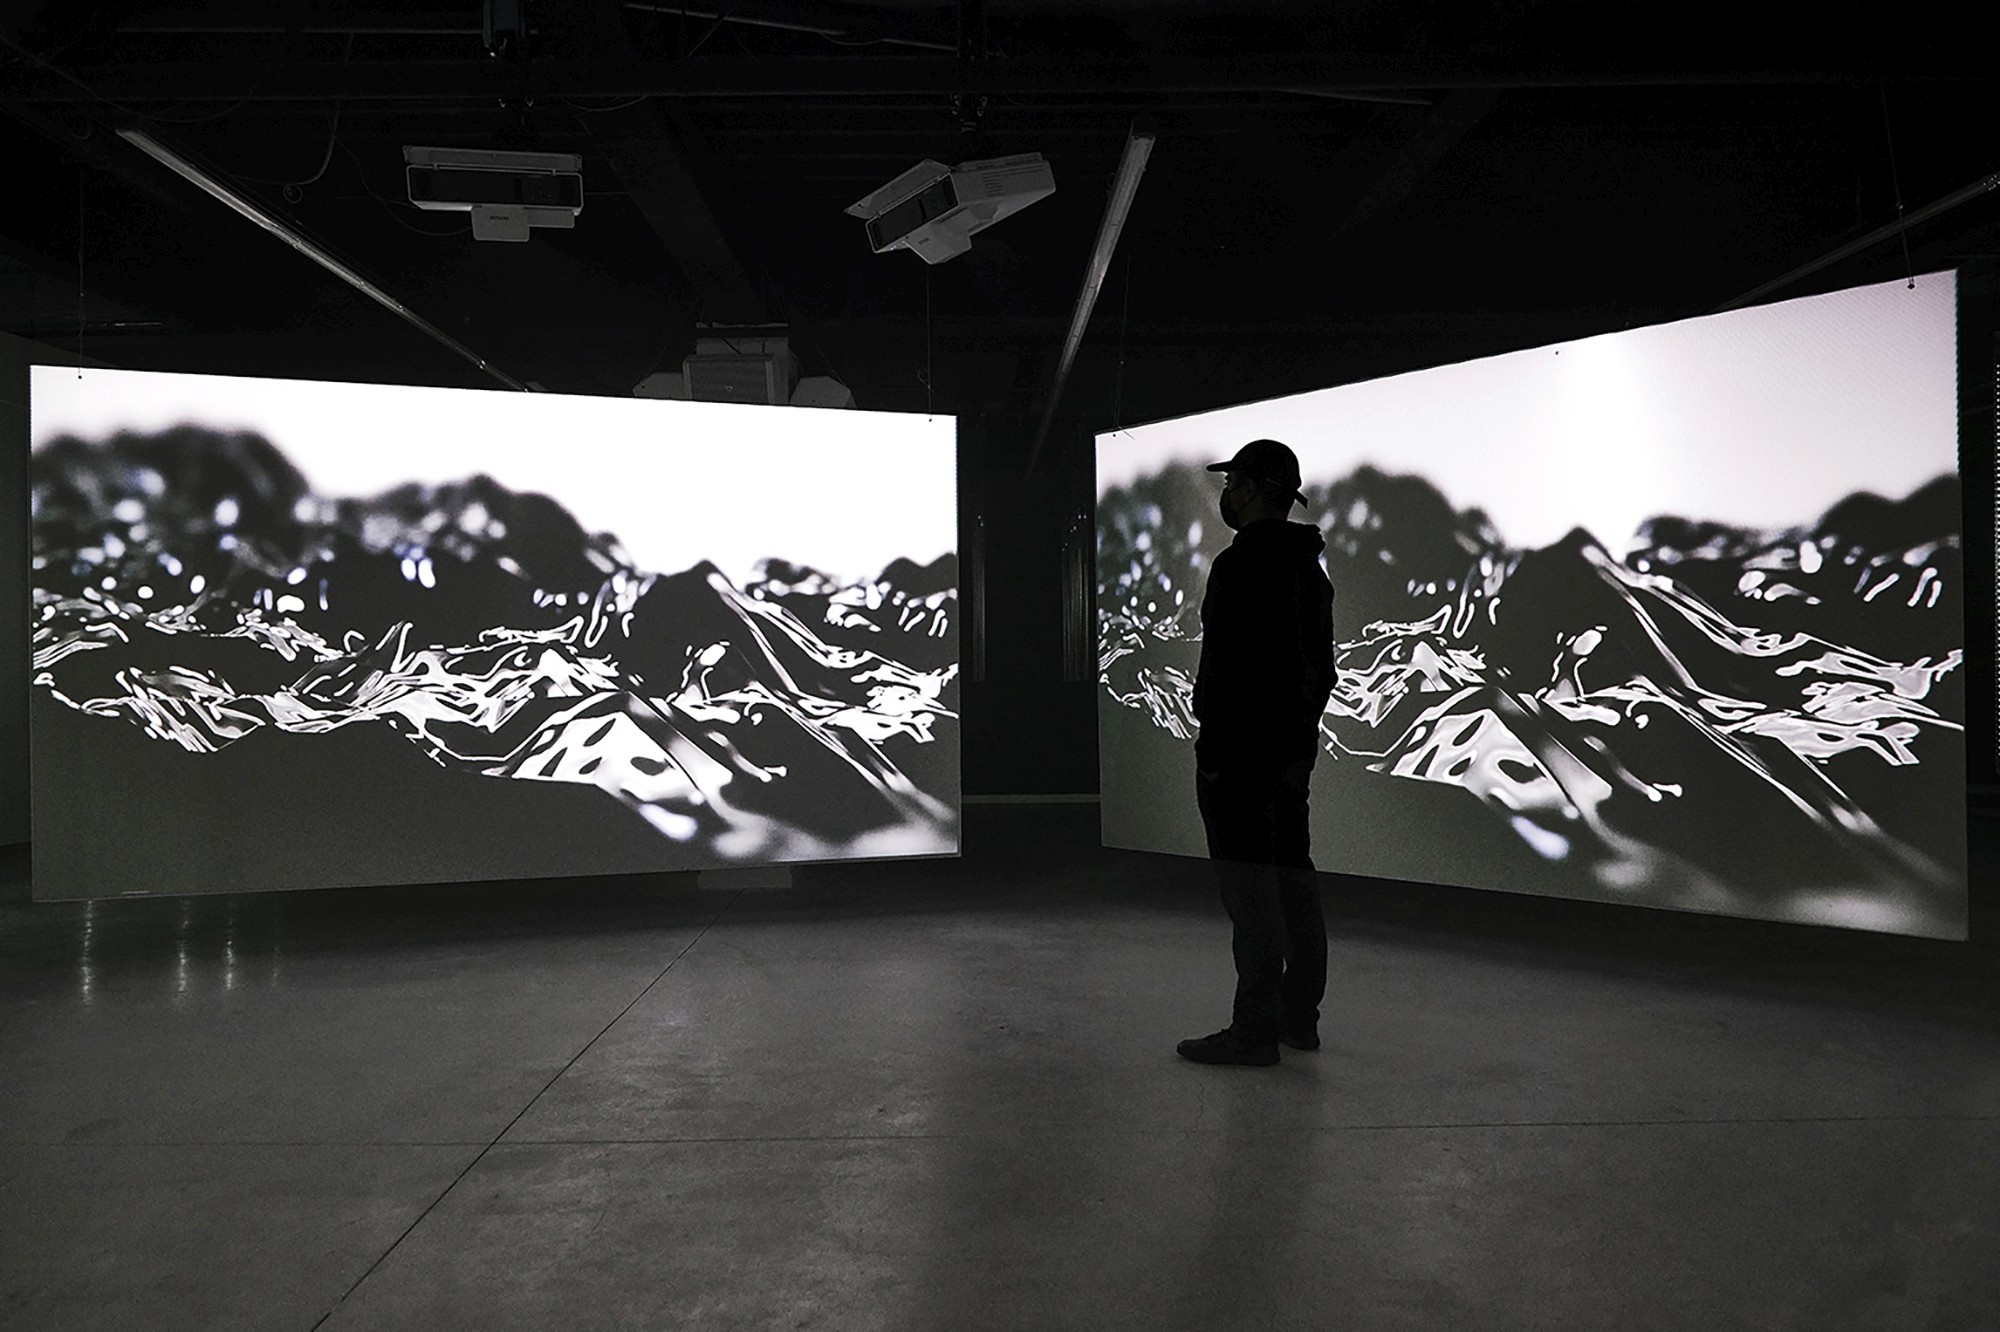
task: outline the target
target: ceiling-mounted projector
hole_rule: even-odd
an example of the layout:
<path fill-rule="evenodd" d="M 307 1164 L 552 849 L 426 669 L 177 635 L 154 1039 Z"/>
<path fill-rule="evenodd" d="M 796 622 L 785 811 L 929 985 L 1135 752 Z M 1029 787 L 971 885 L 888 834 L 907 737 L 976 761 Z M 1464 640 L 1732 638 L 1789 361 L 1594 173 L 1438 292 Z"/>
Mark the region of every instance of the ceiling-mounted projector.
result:
<path fill-rule="evenodd" d="M 404 151 L 409 202 L 424 210 L 469 212 L 476 240 L 526 242 L 533 227 L 572 229 L 582 208 L 581 157 L 575 154 L 405 146 Z"/>
<path fill-rule="evenodd" d="M 928 158 L 844 210 L 864 220 L 871 249 L 877 254 L 899 248 L 911 250 L 932 265 L 968 251 L 973 234 L 1055 192 L 1052 170 L 1039 152 L 963 163 L 955 169 Z"/>

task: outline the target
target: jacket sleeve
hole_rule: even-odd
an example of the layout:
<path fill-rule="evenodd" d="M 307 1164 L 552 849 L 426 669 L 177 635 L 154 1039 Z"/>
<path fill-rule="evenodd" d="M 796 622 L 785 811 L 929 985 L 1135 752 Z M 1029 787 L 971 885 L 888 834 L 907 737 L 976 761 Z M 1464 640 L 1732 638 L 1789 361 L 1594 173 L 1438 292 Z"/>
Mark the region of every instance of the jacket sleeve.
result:
<path fill-rule="evenodd" d="M 1303 690 L 1302 705 L 1306 725 L 1312 732 L 1314 746 L 1318 744 L 1318 728 L 1336 681 L 1336 671 L 1332 619 L 1333 589 L 1326 574 L 1314 558 L 1302 570 L 1297 583 L 1296 614 L 1301 636 L 1299 652 Z"/>

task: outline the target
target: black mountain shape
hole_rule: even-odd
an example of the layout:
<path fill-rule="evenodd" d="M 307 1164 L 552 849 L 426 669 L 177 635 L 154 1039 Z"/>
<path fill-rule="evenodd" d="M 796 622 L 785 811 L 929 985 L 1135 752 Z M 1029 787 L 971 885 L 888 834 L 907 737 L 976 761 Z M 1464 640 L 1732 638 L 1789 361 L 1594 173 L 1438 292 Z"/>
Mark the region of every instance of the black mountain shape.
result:
<path fill-rule="evenodd" d="M 304 477 L 266 437 L 251 431 L 228 432 L 187 424 L 152 433 L 121 431 L 99 444 L 63 435 L 32 456 L 31 471 L 37 526 L 52 530 L 69 523 L 106 520 L 121 501 L 136 498 L 151 513 L 177 526 L 191 522 L 207 526 L 229 526 L 252 533 L 279 538 L 296 527 L 295 504 L 309 492 Z M 237 513 L 231 522 L 220 521 L 215 512 L 225 499 L 234 502 Z"/>
<path fill-rule="evenodd" d="M 1635 544 L 1638 553 L 1652 562 L 1677 562 L 1695 551 L 1713 551 L 1716 558 L 1738 558 L 1765 544 L 1765 535 L 1759 531 L 1713 521 L 1691 519 L 1673 515 L 1656 515 L 1643 521 L 1637 530 Z"/>
<path fill-rule="evenodd" d="M 955 553 L 946 552 L 922 567 L 906 557 L 898 557 L 886 565 L 876 582 L 887 584 L 909 597 L 924 597 L 938 592 L 955 590 L 958 584 L 958 561 Z"/>
<path fill-rule="evenodd" d="M 359 535 L 394 532 L 398 541 L 448 550 L 462 559 L 508 557 L 538 589 L 572 593 L 594 590 L 608 570 L 589 558 L 592 541 L 564 505 L 541 493 L 513 491 L 481 473 L 464 482 L 435 486 L 410 483 L 369 500 L 343 502 L 339 523 Z"/>
<path fill-rule="evenodd" d="M 1409 474 L 1393 474 L 1365 464 L 1343 478 L 1307 493 L 1309 500 L 1320 494 L 1326 512 L 1321 525 L 1329 535 L 1342 532 L 1378 534 L 1369 539 L 1378 547 L 1400 546 L 1414 558 L 1425 546 L 1446 539 L 1463 526 L 1476 526 L 1483 515 L 1461 514 L 1427 478 Z"/>
<path fill-rule="evenodd" d="M 1651 519 L 1642 530 L 1641 545 L 1626 561 L 1634 570 L 1668 573 L 1677 584 L 1738 621 L 1780 634 L 1805 633 L 1899 661 L 1938 656 L 1964 645 L 1958 601 L 1963 585 L 1961 486 L 1956 474 L 1943 474 L 1899 501 L 1862 491 L 1843 497 L 1813 524 L 1776 531 L 1761 531 L 1667 516 Z"/>
<path fill-rule="evenodd" d="M 685 681 L 648 680 L 655 690 L 677 689 L 704 672 L 710 693 L 728 692 L 756 680 L 774 688 L 828 700 L 849 700 L 857 694 L 856 676 L 888 662 L 911 663 L 901 644 L 872 637 L 866 647 L 830 642 L 807 619 L 737 590 L 712 562 L 704 560 L 679 573 L 655 577 L 635 604 L 617 656 L 623 661 L 648 663 L 687 672 Z M 729 645 L 715 661 L 701 665 L 695 658 L 715 644 Z M 808 607 L 825 598 L 799 598 Z"/>
<path fill-rule="evenodd" d="M 482 631 L 497 624 L 521 630 L 546 630 L 579 615 L 602 578 L 573 568 L 570 583 L 546 587 L 538 581 L 509 571 L 490 552 L 455 550 L 441 545 L 425 548 L 421 574 L 414 578 L 397 551 L 366 547 L 354 532 L 338 529 L 326 533 L 306 568 L 307 607 L 296 616 L 304 624 L 359 631 L 371 639 L 387 626 L 400 622 L 410 624 L 412 641 L 422 644 L 461 644 L 477 642 Z M 322 576 L 327 584 L 326 612 L 318 612 L 317 588 Z M 537 592 L 551 592 L 563 588 L 561 603 Z"/>
<path fill-rule="evenodd" d="M 717 589 L 728 586 L 727 579 L 711 561 L 703 560 L 682 571 L 655 577 L 637 600 L 624 638 L 631 651 L 620 655 L 630 662 L 682 663 L 691 652 L 719 642 L 736 643 L 745 637 L 746 624 Z M 650 682 L 665 688 L 666 681 Z"/>
<path fill-rule="evenodd" d="M 662 675 L 644 681 L 649 696 L 674 699 L 685 693 L 707 700 L 765 698 L 761 723 L 693 733 L 703 744 L 726 745 L 732 760 L 787 774 L 781 783 L 760 788 L 756 782 L 739 783 L 737 798 L 748 807 L 787 811 L 786 816 L 826 835 L 846 836 L 914 816 L 920 807 L 906 776 L 875 742 L 827 720 L 866 697 L 868 685 L 856 678 L 891 663 L 879 654 L 834 649 L 797 618 L 777 613 L 734 588 L 712 562 L 702 561 L 687 570 L 654 579 L 637 603 L 617 655 L 622 662 L 656 664 Z M 928 778 L 917 789 L 937 789 L 923 754 L 911 754 L 905 740 L 893 748 Z M 800 788 L 816 792 L 809 810 L 791 796 Z"/>
<path fill-rule="evenodd" d="M 781 584 L 791 587 L 800 585 L 837 586 L 839 582 L 835 577 L 813 566 L 775 557 L 759 561 L 755 571 L 755 578 L 758 582 Z"/>
<path fill-rule="evenodd" d="M 1870 492 L 1858 492 L 1845 497 L 1828 510 L 1810 532 L 1813 539 L 1833 537 L 1840 546 L 1873 554 L 1912 548 L 1960 531 L 1963 520 L 1961 482 L 1955 473 L 1938 476 L 1898 502 Z"/>
<path fill-rule="evenodd" d="M 1366 464 L 1322 490 L 1308 491 L 1308 499 L 1320 499 L 1325 508 L 1318 516 L 1327 540 L 1327 565 L 1345 616 L 1362 623 L 1415 618 L 1451 598 L 1481 555 L 1499 554 L 1503 546 L 1481 510 L 1459 512 L 1425 477 L 1389 474 Z"/>
<path fill-rule="evenodd" d="M 1561 641 L 1579 631 L 1596 626 L 1613 629 L 1595 662 L 1599 670 L 1625 679 L 1646 669 L 1630 652 L 1627 631 L 1637 633 L 1630 593 L 1606 575 L 1610 559 L 1603 546 L 1583 528 L 1574 528 L 1554 545 L 1521 553 L 1498 593 L 1489 622 L 1480 636 L 1496 679 L 1517 690 L 1535 690 L 1551 681 Z"/>
<path fill-rule="evenodd" d="M 1774 531 L 1672 515 L 1656 515 L 1646 520 L 1639 529 L 1639 554 L 1676 562 L 1700 552 L 1700 558 L 1733 560 L 1778 546 L 1795 546 L 1801 539 L 1822 546 L 1836 559 L 1846 552 L 1866 557 L 1909 550 L 1960 533 L 1963 521 L 1961 480 L 1954 472 L 1937 476 L 1902 499 L 1892 500 L 1871 491 L 1856 491 L 1840 499 L 1812 523 Z"/>
<path fill-rule="evenodd" d="M 1677 583 L 1661 583 L 1625 569 L 1589 532 L 1577 527 L 1552 546 L 1521 553 L 1498 592 L 1487 626 L 1477 635 L 1498 682 L 1515 691 L 1536 692 L 1572 668 L 1585 691 L 1643 679 L 1676 696 L 1714 695 L 1764 705 L 1782 705 L 1796 695 L 1796 685 L 1779 684 L 1775 667 L 1818 655 L 1832 645 L 1808 637 L 1781 654 L 1764 647 L 1752 651 L 1760 636 Z M 1581 664 L 1574 661 L 1569 645 L 1589 630 L 1599 630 Z"/>

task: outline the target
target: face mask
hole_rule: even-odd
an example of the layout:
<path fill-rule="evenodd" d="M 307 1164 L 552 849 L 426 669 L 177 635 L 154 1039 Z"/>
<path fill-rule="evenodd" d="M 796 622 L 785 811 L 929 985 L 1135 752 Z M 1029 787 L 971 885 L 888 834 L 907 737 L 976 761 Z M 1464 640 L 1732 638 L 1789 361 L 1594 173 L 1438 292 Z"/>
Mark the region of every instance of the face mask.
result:
<path fill-rule="evenodd" d="M 1221 495 L 1219 501 L 1220 514 L 1226 526 L 1233 530 L 1238 530 L 1241 525 L 1242 506 L 1233 492 L 1226 490 Z"/>

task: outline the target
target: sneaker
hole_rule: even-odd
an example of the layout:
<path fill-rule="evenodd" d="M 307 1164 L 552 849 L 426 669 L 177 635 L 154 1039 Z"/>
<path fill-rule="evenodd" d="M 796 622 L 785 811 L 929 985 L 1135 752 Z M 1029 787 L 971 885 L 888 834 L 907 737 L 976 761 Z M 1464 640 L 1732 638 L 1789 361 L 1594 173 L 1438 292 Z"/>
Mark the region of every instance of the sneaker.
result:
<path fill-rule="evenodd" d="M 1315 1029 L 1280 1031 L 1278 1039 L 1281 1043 L 1294 1049 L 1310 1051 L 1319 1049 L 1321 1043 Z"/>
<path fill-rule="evenodd" d="M 1177 1046 L 1178 1054 L 1200 1063 L 1263 1066 L 1278 1064 L 1280 1058 L 1277 1043 L 1251 1044 L 1243 1042 L 1232 1027 L 1202 1038 L 1183 1040 Z"/>

